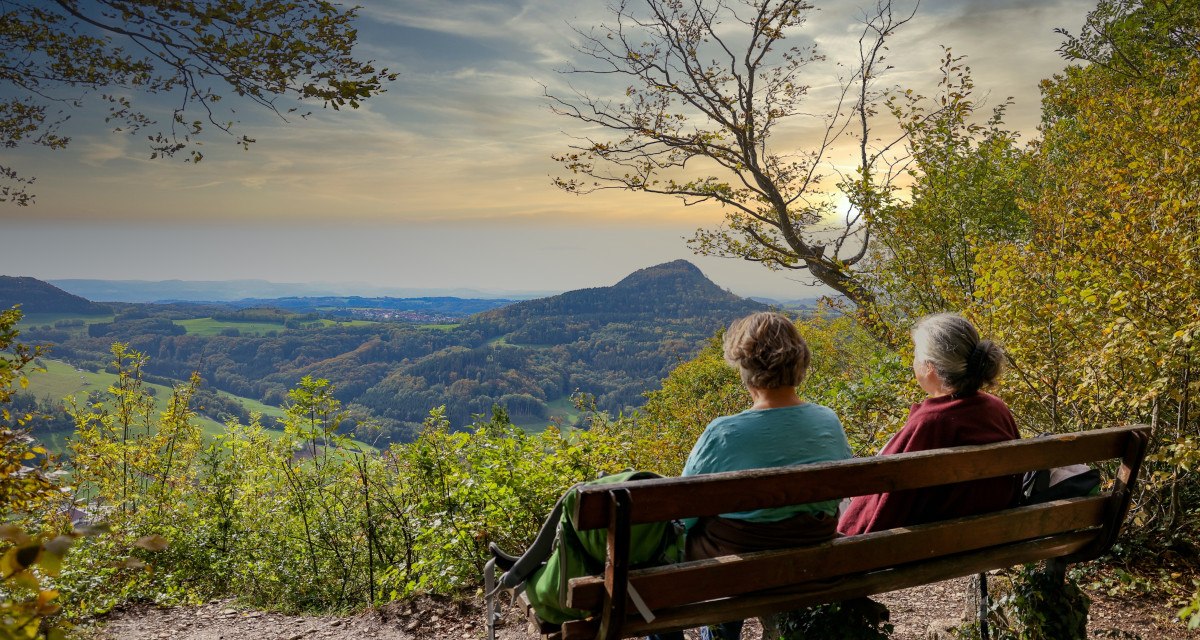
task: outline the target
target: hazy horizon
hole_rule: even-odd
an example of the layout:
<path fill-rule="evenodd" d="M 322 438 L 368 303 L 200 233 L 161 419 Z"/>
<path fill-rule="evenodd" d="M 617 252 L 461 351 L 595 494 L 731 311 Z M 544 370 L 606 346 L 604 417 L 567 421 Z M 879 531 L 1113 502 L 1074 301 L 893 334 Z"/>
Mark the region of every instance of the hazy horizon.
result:
<path fill-rule="evenodd" d="M 38 278 L 29 274 L 6 273 L 0 275 L 37 278 L 73 294 L 98 302 L 155 302 L 162 301 L 229 302 L 251 299 L 269 299 L 299 297 L 325 297 L 404 298 L 443 297 L 522 300 L 551 296 L 596 285 L 581 286 L 564 289 L 496 289 L 461 287 L 402 287 L 382 285 L 359 281 L 279 281 L 250 278 L 207 280 L 180 278 L 159 279 L 131 278 L 120 279 L 87 277 Z M 790 302 L 816 298 L 826 294 L 780 297 L 757 294 L 739 294 L 741 297 L 770 299 L 780 302 Z M 597 286 L 612 286 L 615 282 Z"/>

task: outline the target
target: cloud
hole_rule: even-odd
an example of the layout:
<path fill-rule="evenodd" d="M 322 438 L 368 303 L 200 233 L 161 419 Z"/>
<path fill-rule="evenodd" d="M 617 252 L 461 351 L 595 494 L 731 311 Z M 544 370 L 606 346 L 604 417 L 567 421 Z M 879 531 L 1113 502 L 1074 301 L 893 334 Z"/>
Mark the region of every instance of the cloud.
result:
<path fill-rule="evenodd" d="M 521 13 L 521 3 L 512 1 L 476 2 L 465 1 L 454 3 L 451 7 L 441 0 L 395 0 L 390 2 L 377 2 L 360 10 L 363 15 L 381 22 L 441 33 L 471 37 L 496 33 L 497 27 L 513 22 L 514 16 Z"/>
<path fill-rule="evenodd" d="M 72 141 L 80 158 L 84 163 L 94 166 L 102 165 L 115 161 L 132 159 L 129 152 L 129 136 L 109 136 L 105 137 L 89 136 L 81 140 Z"/>
<path fill-rule="evenodd" d="M 225 181 L 219 180 L 214 180 L 198 184 L 197 184 L 180 187 L 182 189 L 188 190 L 197 189 L 206 189 L 220 186 L 226 183 Z"/>
<path fill-rule="evenodd" d="M 239 109 L 244 131 L 259 140 L 247 153 L 215 131 L 205 135 L 205 162 L 148 161 L 145 146 L 125 136 L 76 135 L 73 147 L 49 159 L 33 158 L 30 173 L 39 176 L 39 216 L 74 218 L 90 215 L 149 220 L 203 218 L 282 220 L 296 218 L 390 219 L 431 221 L 589 219 L 641 216 L 643 220 L 716 220 L 720 211 L 684 209 L 672 198 L 617 193 L 579 198 L 555 190 L 550 177 L 562 170 L 549 157 L 568 148 L 572 136 L 607 134 L 549 114 L 542 85 L 563 96 L 571 81 L 595 95 L 621 97 L 622 83 L 603 78 L 555 73 L 577 57 L 568 23 L 584 27 L 612 20 L 603 2 L 532 0 L 450 3 L 439 0 L 374 1 L 360 12 L 361 53 L 404 72 L 385 94 L 368 99 L 358 110 L 314 110 L 312 117 L 286 125 L 259 111 Z M 1031 134 L 1039 116 L 1036 81 L 1061 67 L 1050 26 L 1078 24 L 1088 7 L 1081 1 L 992 3 L 925 0 L 916 19 L 896 36 L 890 54 L 895 67 L 881 81 L 933 92 L 941 42 L 970 57 L 980 94 L 991 91 L 993 104 L 1011 94 L 1019 98 L 1012 120 Z M 839 83 L 837 61 L 856 57 L 858 30 L 853 21 L 859 10 L 841 3 L 825 3 L 791 41 L 815 40 L 831 61 L 805 69 L 812 113 L 827 113 Z M 776 148 L 789 151 L 810 148 L 820 120 L 800 118 L 777 130 Z"/>

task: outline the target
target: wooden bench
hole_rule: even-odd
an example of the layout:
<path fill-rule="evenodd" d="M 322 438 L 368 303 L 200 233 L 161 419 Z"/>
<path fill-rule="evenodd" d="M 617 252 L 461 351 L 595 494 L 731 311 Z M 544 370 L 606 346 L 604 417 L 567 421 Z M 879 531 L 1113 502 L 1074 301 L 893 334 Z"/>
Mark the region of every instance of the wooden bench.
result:
<path fill-rule="evenodd" d="M 588 619 L 564 623 L 560 629 L 541 627 L 545 636 L 565 640 L 611 640 L 740 619 L 886 592 L 1030 562 L 1052 560 L 1057 571 L 1065 571 L 1066 564 L 1094 558 L 1111 547 L 1123 523 L 1149 436 L 1148 426 L 1130 426 L 978 446 L 961 447 L 783 468 L 639 481 L 582 488 L 574 517 L 578 530 L 607 528 L 608 550 L 604 574 L 570 581 L 567 606 L 594 612 Z M 1098 464 L 1115 459 L 1113 482 L 1099 495 L 1013 508 L 992 513 L 841 538 L 816 546 L 748 553 L 631 571 L 627 561 L 630 525 L 934 486 L 1081 463 Z M 653 616 L 648 621 L 630 600 L 628 585 L 632 585 Z"/>

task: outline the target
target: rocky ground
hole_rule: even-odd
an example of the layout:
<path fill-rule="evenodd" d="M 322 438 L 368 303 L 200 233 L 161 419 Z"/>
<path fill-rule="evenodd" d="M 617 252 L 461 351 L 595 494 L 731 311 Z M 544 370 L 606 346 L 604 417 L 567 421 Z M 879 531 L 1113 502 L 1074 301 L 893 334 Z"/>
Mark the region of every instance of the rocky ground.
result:
<path fill-rule="evenodd" d="M 242 609 L 233 601 L 216 601 L 197 607 L 170 607 L 133 606 L 116 612 L 101 620 L 92 635 L 97 640 L 364 640 L 435 640 L 479 639 L 485 636 L 481 602 L 456 602 L 439 598 L 423 598 L 410 602 L 390 605 L 376 610 L 343 617 L 289 615 Z M 1162 602 L 1148 599 L 1112 598 L 1093 592 L 1089 632 L 1092 638 L 1171 640 L 1200 637 L 1200 632 L 1190 631 L 1174 620 L 1174 609 Z M 929 630 L 961 615 L 964 608 L 965 580 L 954 580 L 878 596 L 890 609 L 898 640 L 933 638 Z M 536 640 L 510 606 L 498 633 L 500 640 Z M 752 621 L 746 628 L 743 638 L 759 638 L 760 628 Z"/>

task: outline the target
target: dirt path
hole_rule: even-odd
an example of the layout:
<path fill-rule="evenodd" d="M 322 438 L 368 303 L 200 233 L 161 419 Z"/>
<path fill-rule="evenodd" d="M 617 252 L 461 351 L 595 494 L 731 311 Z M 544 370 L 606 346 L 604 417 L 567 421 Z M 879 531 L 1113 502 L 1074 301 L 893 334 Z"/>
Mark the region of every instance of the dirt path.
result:
<path fill-rule="evenodd" d="M 199 607 L 131 607 L 108 616 L 94 635 L 97 640 L 356 640 L 368 639 L 393 640 L 477 640 L 485 636 L 480 602 L 457 603 L 442 598 L 424 598 L 347 617 L 297 616 L 240 609 L 233 601 L 215 601 Z M 1150 600 L 1115 599 L 1093 592 L 1089 634 L 1093 638 L 1164 640 L 1200 639 L 1200 632 L 1191 632 L 1173 619 L 1174 610 L 1164 603 Z M 889 606 L 896 629 L 895 640 L 918 640 L 926 638 L 931 624 L 959 616 L 964 606 L 965 580 L 954 580 L 886 594 L 877 598 Z M 536 640 L 510 608 L 499 632 L 500 640 Z M 759 639 L 760 628 L 751 621 L 742 637 Z"/>

